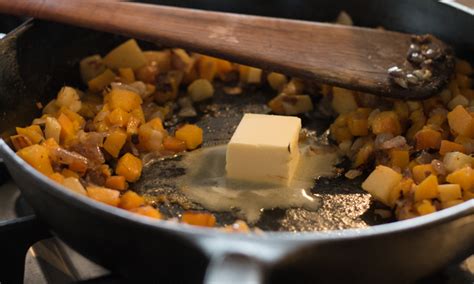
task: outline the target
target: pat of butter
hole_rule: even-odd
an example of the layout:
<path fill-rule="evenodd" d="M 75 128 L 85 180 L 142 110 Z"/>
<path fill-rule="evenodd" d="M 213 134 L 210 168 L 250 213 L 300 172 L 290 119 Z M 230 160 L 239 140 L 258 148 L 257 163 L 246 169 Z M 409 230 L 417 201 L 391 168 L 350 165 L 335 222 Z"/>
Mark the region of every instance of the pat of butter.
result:
<path fill-rule="evenodd" d="M 260 182 L 266 182 L 282 184 L 288 184 L 291 180 L 295 172 L 298 163 L 299 157 L 298 141 L 301 128 L 301 120 L 297 117 L 272 115 L 252 114 L 245 114 L 228 144 L 226 156 L 226 169 L 228 178 Z"/>

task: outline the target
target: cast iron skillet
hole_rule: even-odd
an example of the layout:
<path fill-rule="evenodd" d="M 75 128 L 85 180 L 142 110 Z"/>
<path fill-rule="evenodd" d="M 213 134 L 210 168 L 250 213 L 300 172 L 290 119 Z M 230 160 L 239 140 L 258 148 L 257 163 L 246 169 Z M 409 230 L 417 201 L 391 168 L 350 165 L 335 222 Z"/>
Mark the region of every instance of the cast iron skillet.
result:
<path fill-rule="evenodd" d="M 328 210 L 326 232 L 300 233 L 267 233 L 263 236 L 220 233 L 212 230 L 151 220 L 101 204 L 69 192 L 35 171 L 15 155 L 4 141 L 0 139 L 0 153 L 10 172 L 39 218 L 49 225 L 52 231 L 78 251 L 110 269 L 134 280 L 188 282 L 202 279 L 211 282 L 227 283 L 231 280 L 242 282 L 273 282 L 306 281 L 335 282 L 340 281 L 363 282 L 396 282 L 412 280 L 432 272 L 454 260 L 459 260 L 474 252 L 474 200 L 424 217 L 360 229 L 333 230 L 337 228 L 359 227 L 377 223 L 371 214 L 356 216 L 348 222 L 337 217 L 345 207 L 334 203 Z M 15 126 L 28 124 L 38 113 L 35 102 L 48 102 L 65 83 L 80 87 L 77 64 L 80 58 L 98 52 L 102 54 L 123 40 L 119 37 L 67 26 L 37 21 L 30 21 L 11 33 L 0 44 L 0 132 L 4 138 Z M 472 27 L 473 22 L 470 16 L 428 0 L 422 1 L 384 1 L 385 10 L 375 1 L 330 2 L 307 3 L 295 1 L 288 7 L 283 0 L 279 5 L 265 1 L 247 1 L 231 2 L 225 8 L 220 1 L 202 1 L 203 8 L 232 9 L 236 11 L 310 19 L 332 20 L 340 9 L 344 9 L 354 16 L 356 23 L 414 32 L 431 32 L 454 45 L 461 57 L 464 49 L 474 52 L 472 32 L 464 27 Z M 256 107 L 267 98 L 262 95 L 248 93 L 246 104 L 217 99 L 212 103 L 224 110 L 224 123 L 216 124 L 211 115 L 204 113 L 198 124 L 216 126 L 205 134 L 209 144 L 227 140 L 231 125 L 236 123 L 243 109 Z M 363 193 L 352 185 L 330 181 L 329 186 L 333 188 L 337 197 L 349 196 L 353 207 L 366 200 Z M 311 127 L 325 127 L 311 116 L 304 121 Z M 454 22 L 447 26 L 439 19 L 441 14 Z M 278 230 L 279 226 L 269 222 L 268 229 Z M 368 13 L 367 9 L 377 9 L 377 13 Z M 219 222 L 227 222 L 224 216 Z M 318 229 L 319 220 L 313 227 Z M 327 191 L 318 193 L 331 195 Z"/>

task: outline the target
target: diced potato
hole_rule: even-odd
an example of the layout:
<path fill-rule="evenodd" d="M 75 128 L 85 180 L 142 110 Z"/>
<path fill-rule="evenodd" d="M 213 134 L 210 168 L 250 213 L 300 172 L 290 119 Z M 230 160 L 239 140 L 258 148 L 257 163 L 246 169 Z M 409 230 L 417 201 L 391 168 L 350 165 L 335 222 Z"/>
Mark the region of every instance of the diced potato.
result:
<path fill-rule="evenodd" d="M 295 78 L 292 78 L 283 88 L 281 92 L 287 95 L 294 95 L 301 94 L 304 90 L 305 85 L 303 80 Z"/>
<path fill-rule="evenodd" d="M 23 135 L 27 137 L 33 144 L 37 144 L 44 140 L 43 133 L 41 129 L 38 125 L 32 125 L 24 128 L 18 127 L 16 127 L 16 131 L 19 135 Z"/>
<path fill-rule="evenodd" d="M 431 164 L 420 164 L 422 165 L 417 165 L 413 167 L 412 172 L 413 178 L 416 183 L 420 183 L 429 176 L 432 175 L 436 175 L 436 171 L 434 169 Z"/>
<path fill-rule="evenodd" d="M 127 189 L 128 188 L 128 184 L 124 176 L 110 176 L 108 177 L 107 178 L 105 184 L 106 187 L 122 191 Z"/>
<path fill-rule="evenodd" d="M 130 112 L 140 107 L 142 103 L 141 97 L 136 93 L 128 90 L 120 89 L 113 89 L 104 97 L 104 102 L 108 104 L 111 110 L 115 110 L 115 109 L 119 108 L 127 112 Z"/>
<path fill-rule="evenodd" d="M 160 118 L 156 118 L 151 121 L 145 124 L 140 126 L 138 130 L 139 141 L 141 146 L 145 149 L 149 151 L 159 151 L 162 147 L 163 138 L 165 137 L 166 133 L 163 128 Z"/>
<path fill-rule="evenodd" d="M 463 106 L 456 106 L 452 111 L 448 113 L 448 122 L 450 127 L 457 135 L 461 135 L 463 136 L 472 138 L 473 134 L 472 127 L 472 122 L 473 118 L 466 110 Z"/>
<path fill-rule="evenodd" d="M 206 79 L 198 79 L 193 82 L 189 85 L 187 90 L 189 95 L 194 102 L 197 102 L 205 100 L 212 97 L 214 93 L 214 88 L 212 84 Z"/>
<path fill-rule="evenodd" d="M 130 114 L 119 107 L 115 109 L 107 115 L 108 122 L 112 125 L 115 126 L 122 127 L 126 127 L 127 124 L 130 118 Z"/>
<path fill-rule="evenodd" d="M 447 153 L 452 152 L 458 152 L 465 153 L 465 149 L 463 145 L 447 140 L 442 140 L 440 146 L 439 154 L 444 155 Z"/>
<path fill-rule="evenodd" d="M 420 215 L 424 215 L 436 212 L 436 208 L 435 207 L 430 200 L 422 200 L 416 207 L 417 211 Z"/>
<path fill-rule="evenodd" d="M 106 66 L 112 69 L 125 68 L 130 67 L 128 68 L 137 69 L 145 65 L 147 61 L 143 53 L 137 43 L 135 39 L 130 39 L 118 46 L 112 50 L 104 57 L 103 61 Z"/>
<path fill-rule="evenodd" d="M 65 107 L 69 109 L 74 112 L 78 112 L 81 108 L 82 103 L 81 102 L 80 98 L 77 92 L 74 88 L 66 86 L 64 86 L 59 92 L 56 100 L 56 104 L 61 108 L 61 107 Z"/>
<path fill-rule="evenodd" d="M 126 68 L 119 68 L 118 70 L 120 78 L 123 83 L 128 84 L 133 83 L 135 80 L 135 75 L 132 68 L 128 67 Z"/>
<path fill-rule="evenodd" d="M 100 55 L 94 55 L 86 57 L 80 61 L 80 71 L 81 77 L 83 82 L 87 84 L 90 80 L 96 77 L 104 72 L 106 68 L 104 64 Z"/>
<path fill-rule="evenodd" d="M 66 177 L 62 183 L 65 187 L 76 193 L 87 196 L 87 192 L 83 186 L 77 178 L 71 177 Z"/>
<path fill-rule="evenodd" d="M 159 72 L 158 66 L 156 62 L 149 62 L 148 64 L 139 68 L 135 71 L 136 79 L 145 83 L 151 84 L 155 84 L 156 83 Z"/>
<path fill-rule="evenodd" d="M 450 200 L 452 201 L 443 202 L 441 203 L 441 207 L 444 209 L 460 204 L 464 202 L 463 200 Z"/>
<path fill-rule="evenodd" d="M 104 187 L 94 186 L 88 186 L 87 189 L 87 193 L 89 197 L 100 202 L 116 207 L 119 205 L 120 201 L 120 192 L 115 190 L 109 189 Z"/>
<path fill-rule="evenodd" d="M 14 135 L 10 137 L 10 139 L 16 151 L 18 151 L 26 147 L 33 145 L 33 144 L 29 138 L 27 136 L 19 134 L 20 135 Z"/>
<path fill-rule="evenodd" d="M 153 61 L 157 63 L 158 69 L 161 73 L 165 73 L 171 70 L 171 51 L 167 49 L 168 50 L 154 51 L 144 51 L 143 53 L 148 62 L 152 62 Z"/>
<path fill-rule="evenodd" d="M 141 175 L 142 170 L 143 166 L 142 167 L 142 162 L 140 159 L 129 153 L 127 153 L 121 157 L 118 161 L 115 172 L 119 175 L 124 176 L 128 182 L 134 182 L 138 180 Z"/>
<path fill-rule="evenodd" d="M 280 94 L 269 101 L 268 105 L 274 114 L 285 114 L 285 109 L 283 108 L 283 104 L 282 102 L 284 97 L 286 97 L 287 96 L 283 93 Z"/>
<path fill-rule="evenodd" d="M 151 206 L 147 205 L 148 206 L 137 207 L 139 208 L 130 209 L 131 212 L 144 216 L 145 216 L 156 219 L 162 219 L 162 216 L 160 212 L 156 209 Z"/>
<path fill-rule="evenodd" d="M 47 117 L 46 120 L 44 133 L 46 139 L 52 138 L 58 143 L 60 142 L 61 126 L 57 119 L 53 117 Z"/>
<path fill-rule="evenodd" d="M 353 92 L 349 90 L 337 87 L 333 87 L 333 95 L 332 106 L 335 111 L 340 114 L 347 113 L 354 111 L 358 108 L 358 106 Z"/>
<path fill-rule="evenodd" d="M 203 140 L 203 130 L 199 127 L 197 125 L 187 124 L 177 129 L 175 134 L 176 138 L 185 141 L 187 149 L 189 150 L 193 150 L 197 148 L 198 146 L 202 144 Z"/>
<path fill-rule="evenodd" d="M 397 167 L 401 169 L 406 169 L 404 168 L 408 167 L 409 161 L 409 151 L 407 150 L 402 150 L 394 149 L 390 151 L 390 162 L 392 167 Z"/>
<path fill-rule="evenodd" d="M 469 156 L 460 152 L 450 152 L 445 154 L 443 161 L 444 166 L 447 171 L 450 172 L 460 169 L 466 166 L 471 166 L 472 164 L 472 157 Z"/>
<path fill-rule="evenodd" d="M 101 91 L 116 79 L 116 74 L 112 71 L 110 69 L 106 69 L 104 72 L 97 76 L 87 82 L 87 84 L 89 88 L 92 92 L 99 92 Z"/>
<path fill-rule="evenodd" d="M 372 132 L 375 134 L 389 133 L 395 136 L 400 135 L 402 130 L 399 119 L 397 115 L 394 111 L 383 111 L 375 115 L 371 124 Z"/>
<path fill-rule="evenodd" d="M 189 56 L 189 55 L 185 50 L 177 48 L 173 49 L 172 50 L 171 61 L 171 65 L 174 69 L 184 71 L 185 73 L 189 73 L 193 67 L 195 62 L 195 60 Z"/>
<path fill-rule="evenodd" d="M 271 73 L 267 75 L 267 80 L 272 89 L 277 90 L 275 91 L 280 91 L 282 90 L 284 86 L 288 81 L 287 77 L 283 74 L 274 72 Z"/>
<path fill-rule="evenodd" d="M 169 150 L 175 152 L 181 152 L 186 150 L 186 143 L 183 141 L 174 137 L 170 136 L 166 136 L 163 141 L 163 147 L 167 150 Z"/>
<path fill-rule="evenodd" d="M 439 198 L 441 202 L 445 202 L 460 199 L 462 198 L 462 194 L 460 185 L 458 184 L 444 184 L 438 186 L 439 196 Z"/>
<path fill-rule="evenodd" d="M 181 220 L 184 224 L 185 223 L 192 225 L 207 227 L 214 227 L 216 223 L 216 219 L 214 215 L 210 213 L 204 212 L 193 212 L 187 211 L 183 213 Z"/>
<path fill-rule="evenodd" d="M 48 176 L 52 174 L 53 172 L 52 166 L 49 157 L 49 152 L 47 148 L 43 146 L 35 144 L 24 148 L 17 152 L 18 156 L 19 156 L 38 171 Z"/>
<path fill-rule="evenodd" d="M 290 96 L 284 96 L 282 99 L 282 106 L 286 115 L 295 115 L 311 111 L 313 110 L 313 105 L 310 96 L 306 95 L 292 95 Z"/>
<path fill-rule="evenodd" d="M 57 100 L 53 99 L 42 109 L 42 113 L 44 114 L 51 115 L 55 116 L 59 108 L 56 103 L 56 101 Z"/>
<path fill-rule="evenodd" d="M 460 185 L 463 190 L 467 191 L 472 189 L 473 187 L 473 170 L 468 166 L 461 168 L 453 172 L 446 177 L 446 181 L 452 184 L 456 184 Z"/>
<path fill-rule="evenodd" d="M 441 133 L 428 127 L 425 127 L 419 131 L 415 134 L 416 146 L 416 150 L 431 149 L 438 149 L 440 148 L 441 140 L 442 140 Z"/>
<path fill-rule="evenodd" d="M 199 77 L 202 79 L 212 82 L 214 78 L 217 74 L 217 67 L 218 69 L 217 59 L 212 57 L 203 55 L 199 58 L 198 65 L 198 69 Z"/>
<path fill-rule="evenodd" d="M 390 201 L 389 199 L 391 190 L 402 180 L 402 175 L 390 168 L 385 166 L 379 165 L 372 172 L 362 184 L 362 188 L 368 192 L 378 200 L 385 204 L 390 206 Z"/>
<path fill-rule="evenodd" d="M 430 175 L 430 176 L 424 179 L 420 184 L 416 186 L 415 190 L 414 197 L 415 202 L 421 201 L 425 199 L 432 199 L 437 197 L 438 195 L 438 180 L 436 176 L 434 175 Z"/>
<path fill-rule="evenodd" d="M 121 196 L 120 200 L 119 207 L 124 209 L 129 210 L 140 207 L 146 204 L 144 198 L 137 194 L 136 192 L 132 191 L 127 191 L 126 193 Z"/>
<path fill-rule="evenodd" d="M 104 144 L 103 145 L 104 148 L 112 157 L 117 158 L 121 150 L 127 139 L 127 135 L 125 131 L 118 129 L 109 134 L 109 135 L 105 140 Z"/>

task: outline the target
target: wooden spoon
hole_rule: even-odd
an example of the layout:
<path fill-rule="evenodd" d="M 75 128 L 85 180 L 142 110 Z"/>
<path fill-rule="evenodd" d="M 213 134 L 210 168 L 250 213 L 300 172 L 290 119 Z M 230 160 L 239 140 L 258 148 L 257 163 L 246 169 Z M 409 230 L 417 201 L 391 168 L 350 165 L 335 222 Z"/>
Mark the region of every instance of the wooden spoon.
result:
<path fill-rule="evenodd" d="M 423 99 L 438 93 L 450 77 L 453 65 L 453 57 L 449 52 L 449 47 L 435 37 L 413 39 L 411 35 L 391 31 L 293 20 L 197 10 L 145 4 L 109 1 L 57 0 L 24 0 L 20 1 L 0 0 L 0 12 L 18 15 L 25 15 L 133 37 L 174 47 L 179 47 L 233 61 L 324 83 L 393 98 Z M 415 64 L 406 61 L 408 50 L 423 60 Z M 435 52 L 436 57 L 426 64 L 430 52 Z M 389 76 L 388 68 L 399 65 L 400 69 L 392 68 Z M 414 75 L 412 71 L 416 69 L 421 69 Z M 421 45 L 424 54 L 418 49 Z M 414 40 L 415 46 L 410 47 Z"/>

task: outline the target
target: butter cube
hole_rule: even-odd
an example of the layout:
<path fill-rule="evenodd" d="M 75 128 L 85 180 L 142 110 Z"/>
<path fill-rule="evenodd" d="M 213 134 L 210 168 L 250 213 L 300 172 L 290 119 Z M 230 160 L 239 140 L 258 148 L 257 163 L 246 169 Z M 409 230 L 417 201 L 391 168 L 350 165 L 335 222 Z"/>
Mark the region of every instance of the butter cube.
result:
<path fill-rule="evenodd" d="M 245 114 L 238 126 L 227 147 L 226 160 L 227 178 L 259 182 L 274 183 L 287 185 L 291 180 L 295 172 L 299 158 L 298 140 L 301 127 L 301 120 L 297 117 L 272 115 L 252 114 Z"/>

